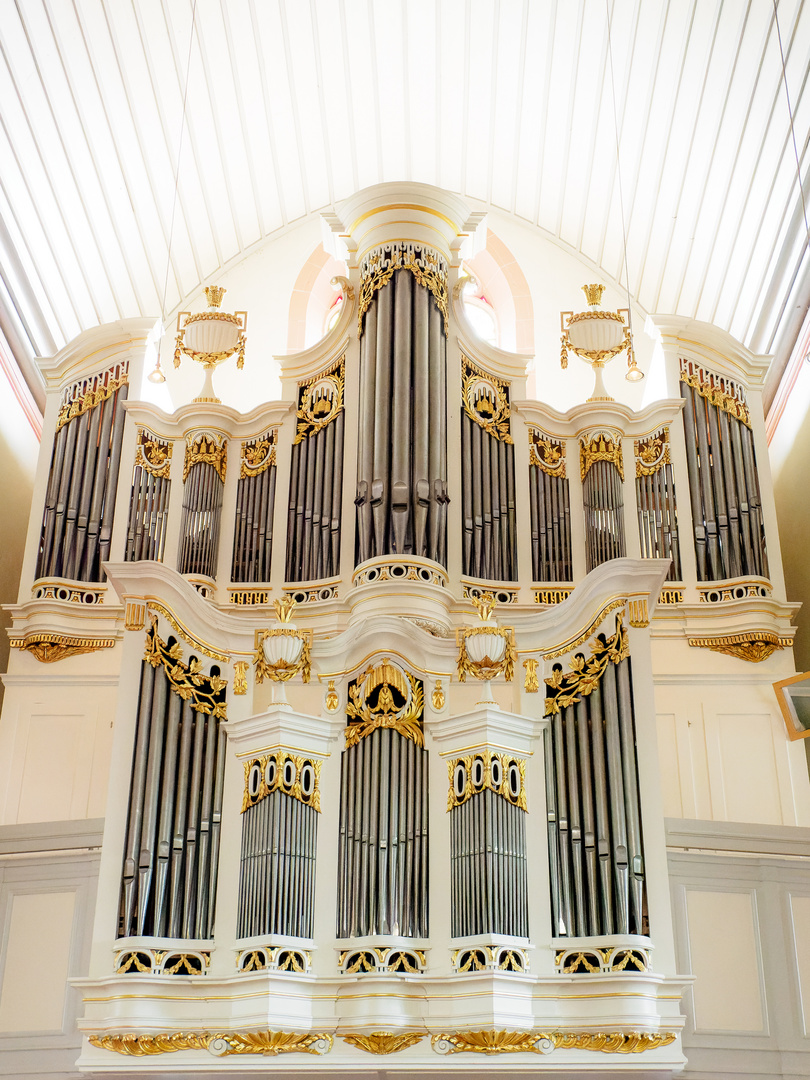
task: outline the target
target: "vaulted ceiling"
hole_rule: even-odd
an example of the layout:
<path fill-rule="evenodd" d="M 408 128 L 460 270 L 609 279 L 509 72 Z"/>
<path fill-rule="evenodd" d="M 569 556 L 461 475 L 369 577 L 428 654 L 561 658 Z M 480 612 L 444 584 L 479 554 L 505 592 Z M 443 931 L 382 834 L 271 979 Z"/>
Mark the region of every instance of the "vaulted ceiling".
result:
<path fill-rule="evenodd" d="M 783 55 L 803 176 L 810 138 L 810 12 L 803 0 L 779 0 L 777 31 L 772 0 L 195 0 L 3 0 L 0 35 L 0 325 L 17 349 L 46 355 L 89 326 L 127 316 L 169 313 L 212 276 L 291 224 L 370 184 L 403 179 L 443 186 L 517 218 L 588 261 L 604 276 L 624 283 L 624 228 L 630 291 L 643 309 L 712 321 L 757 351 L 770 351 L 787 339 L 808 298 L 805 233 L 782 69 Z"/>

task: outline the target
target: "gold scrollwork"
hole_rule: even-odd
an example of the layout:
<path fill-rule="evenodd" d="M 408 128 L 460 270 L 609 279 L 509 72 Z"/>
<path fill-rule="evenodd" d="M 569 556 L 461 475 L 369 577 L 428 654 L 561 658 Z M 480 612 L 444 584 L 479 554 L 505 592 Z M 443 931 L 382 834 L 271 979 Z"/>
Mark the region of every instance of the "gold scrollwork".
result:
<path fill-rule="evenodd" d="M 186 444 L 183 473 L 183 483 L 187 479 L 190 469 L 197 464 L 208 464 L 214 467 L 224 485 L 227 462 L 227 441 L 225 437 L 211 432 L 200 431 L 186 435 Z"/>
<path fill-rule="evenodd" d="M 478 753 L 464 756 L 448 761 L 449 786 L 447 807 L 448 812 L 455 807 L 460 806 L 485 790 L 489 790 L 522 810 L 527 811 L 527 803 L 525 781 L 525 760 L 508 754 L 498 753 L 488 750 L 483 750 Z M 463 770 L 464 787 L 460 794 L 456 784 L 456 771 L 460 765 Z M 481 763 L 480 783 L 474 783 L 475 764 L 478 759 Z M 517 767 L 518 787 L 513 791 L 511 767 Z"/>
<path fill-rule="evenodd" d="M 775 651 L 790 647 L 793 643 L 792 638 L 780 636 L 773 632 L 761 630 L 733 635 L 706 637 L 688 637 L 689 646 L 705 648 L 750 662 L 757 663 L 764 661 Z"/>
<path fill-rule="evenodd" d="M 160 1034 L 89 1034 L 88 1039 L 93 1046 L 129 1056 L 148 1056 L 184 1050 L 208 1050 L 216 1055 L 245 1054 L 260 1054 L 272 1056 L 289 1053 L 321 1054 L 330 1052 L 333 1044 L 333 1037 L 327 1033 L 314 1033 L 304 1034 L 266 1031 L 262 1032 L 231 1032 L 214 1034 L 207 1032 L 180 1032 Z"/>
<path fill-rule="evenodd" d="M 486 372 L 473 363 L 466 355 L 462 354 L 463 383 L 462 388 L 462 405 L 467 416 L 495 439 L 511 444 L 513 440 L 510 433 L 510 409 L 508 397 L 508 383 Z"/>
<path fill-rule="evenodd" d="M 564 655 L 580 645 L 590 637 L 609 614 L 625 605 L 625 599 L 621 598 L 611 602 L 604 607 L 592 621 L 586 629 L 573 640 L 568 642 L 552 651 L 545 653 L 545 659 L 550 660 L 556 659 Z"/>
<path fill-rule="evenodd" d="M 241 447 L 240 479 L 257 476 L 276 464 L 276 447 L 278 439 L 278 429 L 272 429 L 255 439 L 243 441 Z"/>
<path fill-rule="evenodd" d="M 169 478 L 170 472 L 173 444 L 171 440 L 164 439 L 143 428 L 138 428 L 135 466 L 143 468 L 147 473 L 159 478 Z"/>
<path fill-rule="evenodd" d="M 349 687 L 349 700 L 347 704 L 347 714 L 351 722 L 345 729 L 346 749 L 350 748 L 377 728 L 390 728 L 422 747 L 424 743 L 422 720 L 424 698 L 422 682 L 385 656 L 378 664 L 371 664 Z"/>
<path fill-rule="evenodd" d="M 244 785 L 243 800 L 241 809 L 242 813 L 258 803 L 275 791 L 279 791 L 313 808 L 317 813 L 321 811 L 319 781 L 322 762 L 305 756 L 292 754 L 282 750 L 258 758 L 254 758 L 244 762 Z M 305 794 L 303 787 L 303 772 L 306 765 L 312 767 L 311 791 Z M 258 765 L 260 779 L 257 790 L 251 795 L 251 770 Z M 292 783 L 285 784 L 285 767 L 288 762 L 292 763 L 295 773 Z M 269 765 L 273 766 L 272 770 L 267 769 Z M 268 783 L 268 774 L 272 777 Z"/>
<path fill-rule="evenodd" d="M 341 1034 L 341 1038 L 349 1044 L 374 1055 L 386 1055 L 397 1052 L 417 1044 L 426 1037 L 426 1033 L 412 1032 L 397 1034 L 381 1031 L 371 1033 L 367 1035 L 347 1033 Z"/>
<path fill-rule="evenodd" d="M 670 463 L 670 455 L 669 432 L 668 428 L 663 428 L 658 432 L 643 439 L 634 440 L 634 444 L 636 464 L 636 477 L 653 475 L 665 465 Z"/>
<path fill-rule="evenodd" d="M 537 429 L 529 428 L 530 452 L 530 464 L 539 468 L 548 476 L 566 478 L 565 448 L 562 442 L 554 439 Z"/>
<path fill-rule="evenodd" d="M 524 690 L 528 693 L 537 693 L 539 690 L 539 685 L 537 671 L 539 661 L 534 658 L 530 658 L 523 661 L 523 666 L 526 671 L 524 683 Z"/>
<path fill-rule="evenodd" d="M 29 652 L 40 662 L 45 663 L 56 662 L 68 657 L 114 647 L 116 643 L 116 638 L 104 638 L 82 637 L 46 632 L 27 635 L 23 638 L 10 638 L 10 647 Z"/>
<path fill-rule="evenodd" d="M 604 429 L 581 436 L 580 454 L 581 460 L 581 478 L 583 482 L 592 466 L 596 461 L 604 461 L 613 463 L 617 469 L 622 480 L 624 480 L 623 460 L 621 435 L 619 431 Z"/>
<path fill-rule="evenodd" d="M 213 715 L 216 720 L 227 720 L 225 696 L 227 681 L 216 675 L 205 676 L 201 670 L 201 662 L 194 657 L 187 665 L 181 661 L 182 649 L 179 643 L 169 646 L 157 634 L 157 617 L 150 612 L 151 626 L 146 635 L 145 661 L 156 669 L 162 666 L 174 692 L 182 699 L 191 703 L 192 708 L 199 712 Z"/>
<path fill-rule="evenodd" d="M 567 1049 L 620 1054 L 640 1053 L 670 1045 L 678 1037 L 672 1032 L 564 1032 L 466 1031 L 452 1034 L 437 1034 L 432 1036 L 432 1046 L 437 1052 L 448 1054 L 464 1052 L 482 1053 L 488 1055 L 507 1053 L 546 1053 L 553 1049 Z"/>
<path fill-rule="evenodd" d="M 344 405 L 345 373 L 345 355 L 329 368 L 299 385 L 299 398 L 297 414 L 298 422 L 293 444 L 297 444 L 306 438 L 316 434 L 334 420 L 342 410 Z"/>
<path fill-rule="evenodd" d="M 431 700 L 433 708 L 437 713 L 443 710 L 445 706 L 445 695 L 441 679 L 437 679 L 434 689 L 431 696 Z"/>
<path fill-rule="evenodd" d="M 114 368 L 91 377 L 87 380 L 90 385 L 83 393 L 79 390 L 80 383 L 74 389 L 74 395 L 60 407 L 55 430 L 57 432 L 72 419 L 96 407 L 119 390 L 123 385 L 128 384 L 128 364 L 117 377 L 113 375 Z"/>
<path fill-rule="evenodd" d="M 605 639 L 603 635 L 591 644 L 591 656 L 586 660 L 580 653 L 570 658 L 571 671 L 565 675 L 560 667 L 554 671 L 551 678 L 544 680 L 549 689 L 545 703 L 545 715 L 550 715 L 578 702 L 585 696 L 589 696 L 599 683 L 609 663 L 618 664 L 629 655 L 628 636 L 620 614 L 616 618 L 616 630 L 612 637 Z"/>
<path fill-rule="evenodd" d="M 694 389 L 711 404 L 721 409 L 750 428 L 751 424 L 748 406 L 733 393 L 726 390 L 719 383 L 720 377 L 703 371 L 699 368 L 693 371 L 681 370 L 680 377 L 681 381 Z"/>
<path fill-rule="evenodd" d="M 363 258 L 360 267 L 361 285 L 358 308 L 358 337 L 362 336 L 364 325 L 364 316 L 372 301 L 374 293 L 385 286 L 391 279 L 396 270 L 409 270 L 419 285 L 427 288 L 432 294 L 443 317 L 445 335 L 448 331 L 448 306 L 447 263 L 441 254 L 423 244 L 406 241 L 393 241 L 374 249 Z"/>

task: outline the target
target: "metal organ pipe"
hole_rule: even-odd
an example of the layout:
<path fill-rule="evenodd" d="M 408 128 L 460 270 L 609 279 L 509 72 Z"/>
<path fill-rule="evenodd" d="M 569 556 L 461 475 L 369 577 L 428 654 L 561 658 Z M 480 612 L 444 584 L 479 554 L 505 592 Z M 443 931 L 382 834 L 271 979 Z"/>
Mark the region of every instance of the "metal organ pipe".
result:
<path fill-rule="evenodd" d="M 748 575 L 768 576 L 768 562 L 752 433 L 748 424 L 748 412 L 742 390 L 731 381 L 683 362 L 681 393 L 685 400 L 684 427 L 699 581 L 720 580 Z"/>
<path fill-rule="evenodd" d="M 434 295 L 407 269 L 395 269 L 374 292 L 362 317 L 360 392 L 361 408 L 358 446 L 356 563 L 385 554 L 416 554 L 443 563 L 446 555 L 446 342 L 442 317 Z M 390 266 L 401 266 L 401 244 L 385 245 L 381 256 Z M 405 245 L 416 260 L 433 258 L 418 245 Z"/>

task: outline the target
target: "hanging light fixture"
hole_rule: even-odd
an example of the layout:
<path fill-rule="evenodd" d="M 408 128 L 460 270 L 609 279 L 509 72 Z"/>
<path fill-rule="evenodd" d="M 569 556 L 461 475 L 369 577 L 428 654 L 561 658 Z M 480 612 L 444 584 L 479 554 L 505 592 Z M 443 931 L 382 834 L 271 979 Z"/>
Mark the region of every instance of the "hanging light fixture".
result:
<path fill-rule="evenodd" d="M 571 311 L 561 312 L 561 365 L 563 369 L 567 368 L 569 350 L 589 362 L 595 371 L 595 383 L 591 401 L 614 400 L 607 394 L 602 377 L 602 370 L 613 357 L 627 349 L 628 371 L 625 377 L 630 381 L 638 381 L 644 377 L 643 372 L 637 366 L 633 350 L 629 308 L 612 311 L 601 309 L 601 298 L 606 286 L 599 284 L 590 284 L 582 287 L 587 299 L 587 309 L 577 313 Z"/>

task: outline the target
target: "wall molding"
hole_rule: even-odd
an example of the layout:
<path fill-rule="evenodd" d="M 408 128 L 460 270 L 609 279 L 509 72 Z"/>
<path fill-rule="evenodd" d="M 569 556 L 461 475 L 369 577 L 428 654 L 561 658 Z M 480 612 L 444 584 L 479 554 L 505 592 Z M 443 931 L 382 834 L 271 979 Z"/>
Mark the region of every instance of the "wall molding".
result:
<path fill-rule="evenodd" d="M 75 820 L 66 820 L 6 825 L 0 825 L 0 855 L 10 855 L 37 852 L 56 852 L 64 850 L 91 849 L 101 848 L 104 825 L 104 818 L 90 818 Z"/>
<path fill-rule="evenodd" d="M 810 828 L 694 819 L 665 818 L 666 846 L 671 849 L 690 849 L 757 854 L 796 856 L 810 858 Z"/>

